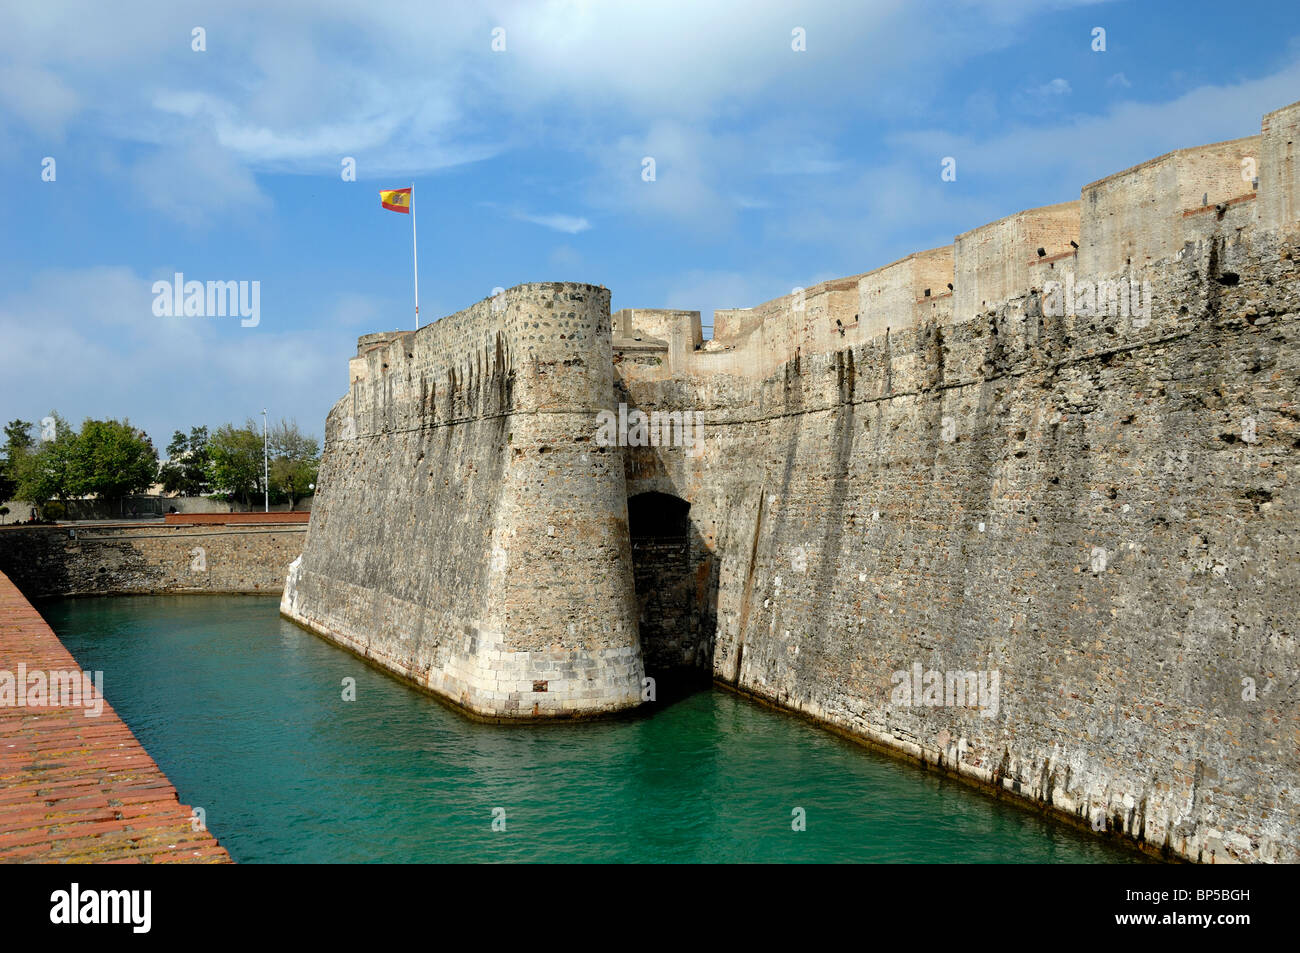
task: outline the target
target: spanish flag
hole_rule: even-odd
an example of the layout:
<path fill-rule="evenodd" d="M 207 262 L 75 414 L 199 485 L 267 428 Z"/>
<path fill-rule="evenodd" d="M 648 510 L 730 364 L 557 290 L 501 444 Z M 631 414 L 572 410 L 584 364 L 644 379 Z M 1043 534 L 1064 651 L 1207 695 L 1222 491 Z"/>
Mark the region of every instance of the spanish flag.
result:
<path fill-rule="evenodd" d="M 383 208 L 397 212 L 409 214 L 412 188 L 393 190 L 380 190 L 381 204 Z"/>

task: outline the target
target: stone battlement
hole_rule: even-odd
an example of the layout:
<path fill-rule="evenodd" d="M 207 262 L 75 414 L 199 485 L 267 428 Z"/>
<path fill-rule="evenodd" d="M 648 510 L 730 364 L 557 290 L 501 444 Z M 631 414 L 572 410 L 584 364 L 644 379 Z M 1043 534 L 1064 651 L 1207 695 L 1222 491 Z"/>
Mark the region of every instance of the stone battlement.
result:
<path fill-rule="evenodd" d="M 1092 279 L 1123 274 L 1140 278 L 1152 266 L 1214 236 L 1257 227 L 1271 232 L 1294 227 L 1300 202 L 1300 163 L 1294 154 L 1300 133 L 1300 102 L 1265 115 L 1260 135 L 1174 151 L 1083 186 L 1079 200 L 1019 212 L 957 235 L 952 245 L 917 253 L 864 274 L 830 280 L 747 309 L 721 309 L 715 313 L 714 347 L 670 353 L 657 372 L 660 376 L 718 373 L 760 378 L 797 355 L 823 352 L 923 324 L 947 325 L 1042 291 L 1048 281 L 1063 281 L 1067 273 Z M 620 314 L 636 316 L 655 312 L 629 308 Z M 681 333 L 682 340 L 690 340 L 689 324 Z M 625 336 L 641 331 L 639 323 Z"/>

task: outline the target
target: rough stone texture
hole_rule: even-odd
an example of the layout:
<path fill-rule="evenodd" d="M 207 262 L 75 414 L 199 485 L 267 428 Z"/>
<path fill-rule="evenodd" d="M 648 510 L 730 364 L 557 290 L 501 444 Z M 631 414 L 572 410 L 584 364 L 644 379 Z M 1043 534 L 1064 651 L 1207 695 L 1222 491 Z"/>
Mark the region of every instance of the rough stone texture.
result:
<path fill-rule="evenodd" d="M 1182 192 L 1239 176 L 1240 142 L 1174 154 L 1175 183 L 1131 171 L 1090 187 L 1100 198 L 1024 212 L 960 236 L 955 246 L 716 317 L 714 342 L 701 346 L 696 312 L 627 309 L 612 337 L 603 288 L 534 284 L 507 291 L 504 317 L 481 305 L 418 332 L 366 340 L 353 364 L 353 391 L 331 412 L 326 455 L 306 552 L 286 586 L 285 612 L 478 712 L 551 714 L 528 694 L 516 653 L 581 649 L 622 705 L 633 702 L 624 673 L 640 676 L 637 609 L 665 615 L 642 623 L 653 665 L 706 666 L 719 681 L 976 782 L 1013 793 L 1159 851 L 1198 861 L 1300 861 L 1300 718 L 1294 609 L 1300 580 L 1300 498 L 1288 471 L 1300 442 L 1299 253 L 1293 154 L 1297 106 L 1270 114 L 1259 140 L 1260 192 L 1189 209 Z M 703 453 L 676 446 L 591 449 L 596 413 L 625 403 L 640 410 L 702 414 Z M 1151 315 L 1043 312 L 1044 285 L 1074 273 L 1084 259 L 1092 277 L 1151 282 Z M 903 704 L 893 674 L 913 669 L 998 675 L 997 708 Z M 530 365 L 519 330 L 553 309 L 577 315 L 571 367 L 553 348 Z M 635 510 L 656 493 L 688 504 L 685 534 L 670 520 L 641 522 L 635 554 L 627 552 L 628 499 Z M 484 645 L 515 674 L 516 696 L 485 683 Z M 584 711 L 602 710 L 603 694 L 584 700 L 568 678 L 561 696 Z M 875 287 L 900 313 L 869 312 Z M 599 652 L 619 653 L 611 675 Z"/>
<path fill-rule="evenodd" d="M 0 569 L 30 598 L 68 595 L 201 592 L 275 594 L 281 592 L 290 563 L 301 553 L 306 527 L 293 524 L 268 529 L 254 526 L 177 526 L 156 524 L 148 525 L 4 527 L 0 531 Z"/>
<path fill-rule="evenodd" d="M 668 454 L 648 479 L 629 471 L 629 491 L 670 491 L 691 503 L 691 520 L 717 567 L 715 677 L 873 740 L 1093 821 L 1099 812 L 1124 833 L 1188 858 L 1297 860 L 1300 718 L 1292 689 L 1298 673 L 1293 619 L 1300 566 L 1299 499 L 1288 473 L 1299 439 L 1296 245 L 1265 238 L 1204 246 L 1153 273 L 1156 305 L 1150 325 L 1139 330 L 1124 320 L 1027 316 L 1025 299 L 947 327 L 922 327 L 856 348 L 788 363 L 784 374 L 761 381 L 700 381 L 696 398 L 708 411 L 704 455 Z M 999 671 L 1002 699 L 996 718 L 957 708 L 895 707 L 890 675 L 918 662 L 927 669 Z M 629 386 L 641 409 L 679 405 L 681 381 Z M 1245 678 L 1257 684 L 1257 700 L 1242 701 Z"/>
<path fill-rule="evenodd" d="M 331 411 L 306 550 L 289 574 L 281 607 L 286 616 L 477 715 L 494 718 L 582 716 L 639 705 L 644 674 L 638 639 L 621 448 L 595 446 L 593 419 L 613 391 L 609 291 L 588 284 L 548 283 L 519 286 L 417 331 L 363 340 L 352 363 L 353 389 Z"/>

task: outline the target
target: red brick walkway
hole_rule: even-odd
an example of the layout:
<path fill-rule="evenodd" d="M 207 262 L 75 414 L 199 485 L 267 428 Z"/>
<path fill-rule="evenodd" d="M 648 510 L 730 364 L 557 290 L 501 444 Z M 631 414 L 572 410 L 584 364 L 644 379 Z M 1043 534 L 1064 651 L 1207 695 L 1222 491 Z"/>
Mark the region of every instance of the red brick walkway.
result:
<path fill-rule="evenodd" d="M 106 700 L 98 717 L 87 717 L 84 708 L 67 706 L 24 707 L 0 703 L 0 862 L 229 862 L 229 855 L 207 831 L 192 831 L 190 809 L 179 802 L 176 790 Z M 19 663 L 25 663 L 27 671 L 82 671 L 42 618 L 4 574 L 0 573 L 0 669 L 17 677 Z"/>
<path fill-rule="evenodd" d="M 165 514 L 164 523 L 168 525 L 194 525 L 297 524 L 307 524 L 310 520 L 310 511 L 281 511 L 279 512 L 261 512 L 210 514 Z"/>

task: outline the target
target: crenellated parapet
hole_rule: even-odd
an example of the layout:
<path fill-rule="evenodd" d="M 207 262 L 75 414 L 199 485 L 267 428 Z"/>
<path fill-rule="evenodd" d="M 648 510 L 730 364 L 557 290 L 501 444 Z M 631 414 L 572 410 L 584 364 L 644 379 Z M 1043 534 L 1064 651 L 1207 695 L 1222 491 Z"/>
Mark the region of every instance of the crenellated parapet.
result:
<path fill-rule="evenodd" d="M 791 359 L 845 348 L 888 333 L 925 325 L 944 326 L 1043 292 L 1052 283 L 1140 277 L 1153 265 L 1209 241 L 1235 241 L 1245 232 L 1280 232 L 1295 228 L 1300 217 L 1300 102 L 1265 115 L 1260 135 L 1173 151 L 1084 186 L 1077 200 L 1021 211 L 957 235 L 952 245 L 916 253 L 873 271 L 820 283 L 750 308 L 717 310 L 712 342 L 700 342 L 691 353 L 678 353 L 644 376 L 724 374 L 759 379 Z M 641 332 L 637 317 L 659 312 L 627 308 L 626 340 Z"/>
<path fill-rule="evenodd" d="M 1197 241 L 1214 233 L 1227 210 L 1231 210 L 1233 226 L 1247 227 L 1254 224 L 1257 170 L 1262 137 L 1256 136 L 1171 152 L 1083 187 L 1082 196 L 1081 244 L 1077 271 L 1083 275 L 1100 275 L 1128 270 L 1139 271 L 1182 250 L 1187 241 Z"/>

